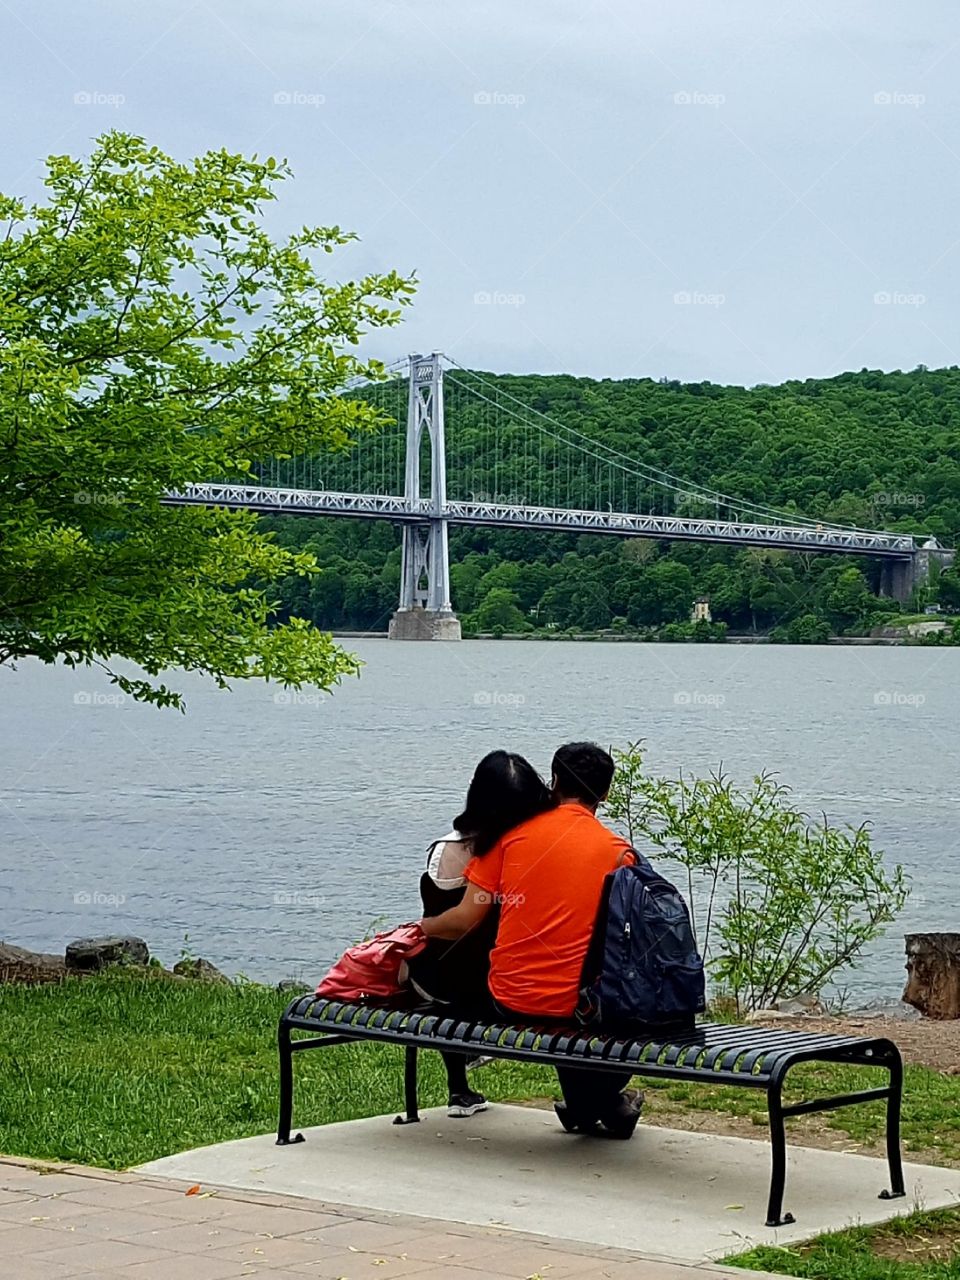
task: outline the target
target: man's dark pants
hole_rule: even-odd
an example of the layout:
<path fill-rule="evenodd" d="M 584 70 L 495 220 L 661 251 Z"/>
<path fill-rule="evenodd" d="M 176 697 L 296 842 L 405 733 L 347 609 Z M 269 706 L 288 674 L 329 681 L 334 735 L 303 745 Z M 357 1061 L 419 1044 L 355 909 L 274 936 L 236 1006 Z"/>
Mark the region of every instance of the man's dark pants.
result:
<path fill-rule="evenodd" d="M 620 1095 L 633 1077 L 630 1071 L 601 1070 L 570 1066 L 556 1068 L 557 1074 L 564 1100 L 572 1117 L 584 1125 L 614 1115 L 621 1100 Z M 527 1014 L 507 1008 L 491 997 L 492 1010 L 497 1017 L 528 1025 L 569 1026 L 575 1019 L 551 1019 L 535 1014 Z"/>

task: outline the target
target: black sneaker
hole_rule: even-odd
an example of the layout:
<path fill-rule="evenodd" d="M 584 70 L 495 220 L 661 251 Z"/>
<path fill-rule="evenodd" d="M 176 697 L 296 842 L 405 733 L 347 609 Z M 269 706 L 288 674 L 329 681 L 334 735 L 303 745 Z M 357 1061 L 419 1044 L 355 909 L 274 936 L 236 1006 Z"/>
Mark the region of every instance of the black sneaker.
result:
<path fill-rule="evenodd" d="M 451 1118 L 466 1118 L 486 1110 L 488 1105 L 485 1096 L 476 1092 L 469 1091 L 450 1095 L 447 1115 Z"/>

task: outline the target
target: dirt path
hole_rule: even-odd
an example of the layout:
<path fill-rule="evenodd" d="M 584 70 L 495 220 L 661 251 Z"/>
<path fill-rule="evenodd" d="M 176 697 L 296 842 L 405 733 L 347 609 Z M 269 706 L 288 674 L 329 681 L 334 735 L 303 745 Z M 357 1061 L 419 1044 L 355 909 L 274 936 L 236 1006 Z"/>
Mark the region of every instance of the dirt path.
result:
<path fill-rule="evenodd" d="M 944 1074 L 960 1074 L 960 1021 L 907 1020 L 851 1014 L 837 1017 L 819 1016 L 805 1016 L 794 1019 L 772 1019 L 769 1025 L 783 1028 L 831 1034 L 850 1034 L 891 1039 L 897 1044 L 906 1062 L 927 1066 Z"/>

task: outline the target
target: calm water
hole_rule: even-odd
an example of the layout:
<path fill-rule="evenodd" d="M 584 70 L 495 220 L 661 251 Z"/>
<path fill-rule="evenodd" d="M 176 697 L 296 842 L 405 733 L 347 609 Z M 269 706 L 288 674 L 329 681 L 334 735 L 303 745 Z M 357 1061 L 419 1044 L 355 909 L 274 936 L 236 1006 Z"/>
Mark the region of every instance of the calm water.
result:
<path fill-rule="evenodd" d="M 546 771 L 554 745 L 579 736 L 617 744 L 644 737 L 653 769 L 705 771 L 720 762 L 738 779 L 770 767 L 794 786 L 807 809 L 849 822 L 871 821 L 877 843 L 914 875 L 914 894 L 902 920 L 846 985 L 864 1000 L 900 992 L 904 929 L 957 929 L 960 898 L 956 791 L 960 704 L 957 650 L 479 642 L 443 646 L 370 641 L 350 642 L 366 662 L 363 675 L 332 696 L 286 696 L 261 685 L 220 693 L 187 676 L 177 683 L 188 694 L 188 715 L 133 705 L 92 673 L 24 663 L 16 673 L 0 669 L 0 748 L 4 765 L 0 802 L 0 938 L 41 949 L 60 950 L 71 937 L 114 931 L 137 932 L 165 962 L 178 959 L 183 943 L 227 970 L 259 978 L 317 977 L 331 958 L 381 917 L 393 922 L 414 916 L 424 846 L 450 826 L 476 759 L 497 746 L 520 750 Z"/>

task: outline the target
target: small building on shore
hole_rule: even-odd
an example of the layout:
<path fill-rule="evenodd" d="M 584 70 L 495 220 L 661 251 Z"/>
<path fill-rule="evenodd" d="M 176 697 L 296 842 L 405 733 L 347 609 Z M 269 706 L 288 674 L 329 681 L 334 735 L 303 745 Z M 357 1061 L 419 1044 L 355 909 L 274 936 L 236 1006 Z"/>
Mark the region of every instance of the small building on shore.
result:
<path fill-rule="evenodd" d="M 691 611 L 690 620 L 693 623 L 703 621 L 708 622 L 712 622 L 712 616 L 708 597 L 700 597 L 695 600 Z"/>

